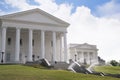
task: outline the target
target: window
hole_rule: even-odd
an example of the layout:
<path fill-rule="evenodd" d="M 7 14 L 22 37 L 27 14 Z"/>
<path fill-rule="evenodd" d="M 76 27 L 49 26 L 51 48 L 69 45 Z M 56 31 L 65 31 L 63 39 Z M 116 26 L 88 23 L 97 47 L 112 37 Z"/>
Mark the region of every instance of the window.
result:
<path fill-rule="evenodd" d="M 81 57 L 81 52 L 79 51 L 77 51 L 78 59 L 78 61 Z"/>
<path fill-rule="evenodd" d="M 21 62 L 22 60 L 22 53 L 20 51 L 19 58 Z"/>
<path fill-rule="evenodd" d="M 51 41 L 51 47 L 53 47 L 53 41 Z"/>
<path fill-rule="evenodd" d="M 34 40 L 32 40 L 32 46 L 34 46 Z"/>
<path fill-rule="evenodd" d="M 7 53 L 6 56 L 6 61 L 10 61 L 10 53 Z"/>
<path fill-rule="evenodd" d="M 11 45 L 11 38 L 8 38 L 8 45 Z"/>
<path fill-rule="evenodd" d="M 20 39 L 20 44 L 22 47 L 22 39 Z"/>
<path fill-rule="evenodd" d="M 92 59 L 94 55 L 93 56 L 93 52 L 90 52 L 90 59 Z"/>

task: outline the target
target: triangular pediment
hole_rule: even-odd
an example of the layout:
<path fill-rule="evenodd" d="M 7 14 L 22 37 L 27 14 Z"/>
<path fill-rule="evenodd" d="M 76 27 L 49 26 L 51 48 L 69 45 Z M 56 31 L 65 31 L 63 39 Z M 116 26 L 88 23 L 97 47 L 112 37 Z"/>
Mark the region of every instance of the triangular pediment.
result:
<path fill-rule="evenodd" d="M 78 47 L 80 48 L 91 49 L 93 49 L 93 47 L 89 45 L 82 45 Z"/>
<path fill-rule="evenodd" d="M 90 45 L 86 43 L 82 44 L 81 44 L 77 46 L 77 48 L 88 49 L 96 49 L 96 46 L 94 45 Z"/>
<path fill-rule="evenodd" d="M 40 23 L 53 24 L 66 26 L 66 27 L 70 25 L 68 23 L 61 20 L 43 11 L 37 8 L 38 9 L 34 9 L 26 11 L 16 13 L 12 14 L 8 14 L 8 15 L 1 16 L 1 18 L 5 19 L 14 20 L 21 21 L 34 22 Z"/>

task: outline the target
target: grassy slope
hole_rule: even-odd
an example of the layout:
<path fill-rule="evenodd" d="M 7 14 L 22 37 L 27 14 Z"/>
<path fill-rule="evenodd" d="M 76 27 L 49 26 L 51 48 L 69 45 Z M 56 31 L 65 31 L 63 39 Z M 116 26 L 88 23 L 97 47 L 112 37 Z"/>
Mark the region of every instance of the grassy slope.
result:
<path fill-rule="evenodd" d="M 107 73 L 116 74 L 120 74 L 120 67 L 118 65 L 117 67 L 111 66 L 97 66 L 93 69 L 96 70 L 94 71 Z"/>
<path fill-rule="evenodd" d="M 67 71 L 59 70 L 53 70 L 41 69 L 30 67 L 18 65 L 0 65 L 0 80 L 120 80 L 120 79 L 117 78 L 107 77 L 98 76 L 85 74 L 75 73 Z"/>

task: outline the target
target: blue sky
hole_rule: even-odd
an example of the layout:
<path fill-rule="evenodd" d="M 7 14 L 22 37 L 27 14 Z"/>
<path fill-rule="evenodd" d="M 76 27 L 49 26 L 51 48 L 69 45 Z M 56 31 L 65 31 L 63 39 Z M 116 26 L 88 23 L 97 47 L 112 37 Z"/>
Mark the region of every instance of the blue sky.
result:
<path fill-rule="evenodd" d="M 56 4 L 61 5 L 59 4 L 66 3 L 73 5 L 72 13 L 75 12 L 76 8 L 76 7 L 81 6 L 85 6 L 91 9 L 91 13 L 97 15 L 98 16 L 100 15 L 96 13 L 97 7 L 102 5 L 106 3 L 112 1 L 110 0 L 55 0 Z M 20 10 L 16 7 L 13 7 L 13 6 L 5 2 L 7 1 L 4 0 L 0 0 L 0 10 L 4 11 L 5 12 L 9 12 L 7 13 L 12 12 Z M 33 0 L 26 0 L 26 2 L 30 5 L 35 5 L 39 6 L 40 4 L 37 2 Z M 120 0 L 114 0 L 119 3 L 120 3 Z"/>
<path fill-rule="evenodd" d="M 51 1 L 58 5 L 64 4 L 65 3 L 73 6 L 71 12 L 72 13 L 74 13 L 77 7 L 82 6 L 88 7 L 91 11 L 91 12 L 94 16 L 98 16 L 99 17 L 105 15 L 106 15 L 103 11 L 102 14 L 100 10 L 99 12 L 98 9 L 99 7 L 104 5 L 110 2 L 112 2 L 118 5 L 120 5 L 120 0 L 50 0 Z M 14 1 L 11 0 L 0 0 L 0 11 L 2 11 L 8 13 L 19 11 L 20 11 L 19 7 L 18 7 L 15 5 L 13 5 L 13 2 L 17 0 L 13 0 Z M 26 2 L 28 5 L 33 6 L 40 6 L 41 4 L 42 3 L 35 1 L 37 0 L 21 0 L 21 2 Z M 117 11 L 119 11 L 120 13 L 120 9 L 117 9 L 117 10 L 114 8 L 113 12 L 112 11 L 112 7 L 110 13 L 116 12 Z M 18 0 L 17 3 L 19 3 Z M 45 0 L 48 1 L 49 1 L 49 0 Z M 10 2 L 12 1 L 12 3 Z M 108 11 L 107 13 L 109 13 Z"/>
<path fill-rule="evenodd" d="M 9 14 L 7 13 L 12 13 L 25 10 L 36 8 L 39 8 L 57 17 L 70 23 L 70 25 L 68 28 L 68 32 L 67 36 L 68 40 L 68 44 L 71 43 L 79 43 L 77 44 L 87 43 L 97 45 L 98 49 L 99 49 L 98 53 L 103 59 L 107 60 L 107 61 L 112 59 L 119 60 L 120 60 L 120 35 L 120 0 L 0 0 L 0 15 Z M 109 54 L 109 58 L 108 56 Z"/>
<path fill-rule="evenodd" d="M 74 6 L 73 11 L 74 11 L 77 6 L 83 6 L 83 5 L 90 8 L 93 14 L 96 10 L 96 7 L 104 4 L 107 2 L 111 1 L 109 0 L 55 0 L 57 4 L 60 4 L 65 2 L 73 5 Z"/>
<path fill-rule="evenodd" d="M 13 12 L 17 10 L 17 8 L 10 6 L 12 5 L 6 4 L 5 0 L 0 0 L 0 10 L 6 12 L 11 13 L 9 12 Z"/>

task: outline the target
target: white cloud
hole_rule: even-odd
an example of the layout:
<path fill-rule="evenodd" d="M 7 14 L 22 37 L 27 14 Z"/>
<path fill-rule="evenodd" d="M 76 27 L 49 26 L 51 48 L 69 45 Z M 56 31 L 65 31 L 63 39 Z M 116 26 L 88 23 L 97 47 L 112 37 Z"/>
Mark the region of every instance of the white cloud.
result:
<path fill-rule="evenodd" d="M 108 60 L 112 59 L 116 59 L 119 60 L 119 56 L 118 56 L 120 51 L 119 50 L 120 45 L 118 44 L 120 44 L 120 40 L 119 36 L 120 32 L 120 20 L 109 18 L 99 18 L 92 15 L 89 8 L 82 6 L 83 7 L 79 7 L 75 10 L 77 11 L 71 15 L 71 26 L 69 28 L 68 33 L 69 31 L 68 37 L 68 41 L 74 43 L 83 43 L 87 42 L 91 44 L 96 44 L 98 47 L 99 51 L 99 55 L 103 57 L 104 59 Z"/>
<path fill-rule="evenodd" d="M 34 0 L 40 4 L 41 5 L 37 6 L 30 5 L 25 1 L 27 0 L 19 0 L 19 2 L 18 4 L 18 0 L 6 0 L 6 2 L 14 7 L 16 7 L 20 9 L 20 10 L 24 10 L 36 7 L 40 8 L 62 19 L 67 21 L 71 24 L 69 28 L 68 29 L 68 43 L 82 43 L 86 42 L 88 43 L 97 45 L 99 50 L 99 55 L 103 57 L 104 59 L 108 60 L 112 59 L 116 59 L 119 60 L 120 52 L 119 50 L 120 46 L 120 36 L 119 38 L 120 30 L 120 20 L 116 18 L 110 17 L 111 18 L 106 18 L 107 15 L 111 15 L 115 17 L 115 14 L 117 14 L 119 15 L 118 11 L 117 11 L 119 7 L 114 3 L 116 2 L 112 1 L 109 3 L 102 5 L 104 6 L 99 7 L 99 12 L 102 12 L 102 15 L 106 16 L 103 18 L 102 16 L 101 18 L 93 16 L 90 9 L 84 6 L 77 7 L 75 12 L 73 13 L 71 13 L 72 8 L 73 6 L 69 4 L 65 3 L 61 4 L 60 5 L 56 4 L 54 0 Z M 111 10 L 112 8 L 113 12 Z M 115 9 L 117 10 L 114 10 Z M 111 14 L 108 14 L 109 13 Z"/>
<path fill-rule="evenodd" d="M 71 42 L 78 42 L 76 43 L 87 42 L 92 42 L 90 41 L 94 42 L 96 40 L 91 40 L 90 38 L 96 39 L 95 38 L 97 37 L 95 37 L 98 30 L 97 23 L 97 18 L 95 18 L 95 17 L 91 15 L 90 11 L 91 10 L 87 8 L 83 6 L 82 7 L 78 7 L 76 10 L 76 12 L 72 14 L 70 18 L 71 18 L 70 21 L 71 19 L 70 23 L 71 23 L 69 30 L 69 35 L 70 33 L 69 38 L 74 36 L 75 37 L 77 38 L 72 38 L 73 41 Z M 75 36 L 76 33 L 78 36 Z"/>
<path fill-rule="evenodd" d="M 72 8 L 72 5 L 66 4 L 63 4 L 59 5 L 58 9 L 52 14 L 54 15 L 68 22 L 69 22 Z"/>
<path fill-rule="evenodd" d="M 120 6 L 120 3 L 116 2 L 119 0 L 112 0 L 109 2 L 104 4 L 97 7 L 97 11 L 100 16 L 111 17 L 112 18 L 116 18 L 120 19 L 120 8 L 119 10 Z"/>
<path fill-rule="evenodd" d="M 37 7 L 38 6 L 33 6 L 28 4 L 26 1 L 27 0 L 18 0 L 20 1 L 16 0 L 5 0 L 5 2 L 13 7 L 15 7 L 21 10 L 25 10 L 30 9 Z"/>
<path fill-rule="evenodd" d="M 56 4 L 54 0 L 34 0 L 40 4 L 39 8 L 43 9 L 43 10 L 48 12 L 51 13 L 52 13 L 58 9 L 58 5 Z"/>
<path fill-rule="evenodd" d="M 21 10 L 26 10 L 34 8 L 39 8 L 49 13 L 55 15 L 53 16 L 58 16 L 58 17 L 63 19 L 67 21 L 70 19 L 68 19 L 71 12 L 72 7 L 73 6 L 66 3 L 61 4 L 59 5 L 55 3 L 55 0 L 33 0 L 39 4 L 40 5 L 35 6 L 28 4 L 26 0 L 20 0 L 18 3 L 18 0 L 5 0 L 7 4 L 9 4 L 13 7 L 17 8 Z"/>
<path fill-rule="evenodd" d="M 53 14 L 53 15 L 58 17 L 64 20 L 68 21 L 69 19 L 72 8 L 72 5 L 70 5 L 66 3 L 61 4 L 59 5 L 55 3 L 55 0 L 34 0 L 40 4 L 39 8 L 49 13 Z"/>

